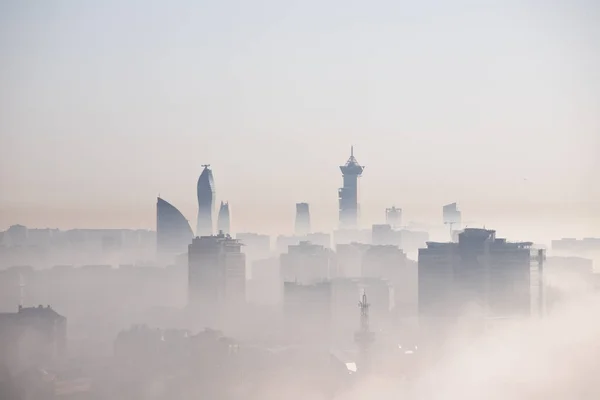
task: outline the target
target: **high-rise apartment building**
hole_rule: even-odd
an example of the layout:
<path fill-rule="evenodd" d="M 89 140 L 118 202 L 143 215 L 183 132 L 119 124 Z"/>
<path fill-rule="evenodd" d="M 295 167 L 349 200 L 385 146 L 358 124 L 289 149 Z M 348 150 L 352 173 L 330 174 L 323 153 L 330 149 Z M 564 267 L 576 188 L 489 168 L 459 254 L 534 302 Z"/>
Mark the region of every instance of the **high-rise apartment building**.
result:
<path fill-rule="evenodd" d="M 221 234 L 212 236 L 204 236 L 195 238 L 189 247 L 188 256 L 188 300 L 190 308 L 208 318 L 208 322 L 219 321 L 218 316 L 227 316 L 227 310 L 231 308 L 239 312 L 239 308 L 245 303 L 246 263 L 245 255 L 241 250 L 242 244 L 228 235 Z"/>

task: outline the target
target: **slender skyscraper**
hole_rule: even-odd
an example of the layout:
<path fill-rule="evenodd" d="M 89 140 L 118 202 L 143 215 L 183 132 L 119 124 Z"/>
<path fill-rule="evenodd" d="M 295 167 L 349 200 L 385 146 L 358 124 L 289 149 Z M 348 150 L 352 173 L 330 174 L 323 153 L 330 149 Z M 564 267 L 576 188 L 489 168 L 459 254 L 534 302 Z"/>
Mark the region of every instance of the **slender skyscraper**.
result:
<path fill-rule="evenodd" d="M 297 203 L 296 206 L 295 232 L 297 236 L 304 236 L 311 233 L 309 203 Z"/>
<path fill-rule="evenodd" d="M 339 167 L 343 175 L 343 187 L 339 189 L 339 210 L 340 228 L 347 229 L 354 229 L 357 227 L 359 206 L 358 205 L 358 179 L 362 174 L 364 167 L 358 163 L 353 154 L 353 147 L 351 147 L 351 154 L 346 164 Z"/>
<path fill-rule="evenodd" d="M 217 225 L 218 225 L 218 231 L 226 235 L 230 234 L 230 217 L 229 206 L 227 202 L 222 201 L 220 205 L 220 209 L 219 209 Z"/>
<path fill-rule="evenodd" d="M 209 236 L 213 234 L 213 225 L 212 220 L 215 198 L 215 189 L 212 171 L 209 167 L 211 165 L 203 165 L 204 168 L 199 178 L 197 186 L 198 207 L 198 215 L 196 231 L 196 236 Z"/>

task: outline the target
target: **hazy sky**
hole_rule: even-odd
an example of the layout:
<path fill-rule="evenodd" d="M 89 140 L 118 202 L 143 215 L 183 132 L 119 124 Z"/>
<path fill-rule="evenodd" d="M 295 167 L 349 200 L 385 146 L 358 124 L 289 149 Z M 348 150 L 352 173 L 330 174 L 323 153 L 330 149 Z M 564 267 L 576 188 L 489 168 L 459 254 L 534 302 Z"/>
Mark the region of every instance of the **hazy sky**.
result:
<path fill-rule="evenodd" d="M 218 200 L 230 200 L 234 229 L 257 231 L 292 230 L 295 201 L 309 201 L 317 229 L 332 229 L 337 222 L 337 188 L 342 184 L 338 166 L 346 161 L 352 143 L 359 162 L 367 166 L 361 181 L 362 223 L 382 222 L 384 208 L 393 204 L 405 208 L 405 220 L 440 219 L 442 204 L 458 200 L 465 220 L 502 228 L 523 224 L 554 224 L 571 223 L 565 234 L 582 235 L 600 234 L 600 7 L 595 0 L 497 1 L 311 0 L 131 1 L 15 1 L 0 2 L 0 230 L 18 222 L 33 227 L 154 227 L 156 194 L 177 206 L 193 224 L 196 217 L 195 185 L 203 163 L 213 164 Z"/>

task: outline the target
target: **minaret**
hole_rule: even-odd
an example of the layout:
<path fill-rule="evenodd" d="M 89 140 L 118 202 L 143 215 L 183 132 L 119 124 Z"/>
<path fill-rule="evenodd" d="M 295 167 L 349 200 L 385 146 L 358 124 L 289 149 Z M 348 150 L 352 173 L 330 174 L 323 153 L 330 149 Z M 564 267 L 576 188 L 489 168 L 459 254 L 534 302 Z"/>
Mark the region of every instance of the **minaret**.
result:
<path fill-rule="evenodd" d="M 359 210 L 358 199 L 358 179 L 362 174 L 364 167 L 358 163 L 353 154 L 353 145 L 351 148 L 351 154 L 345 165 L 339 167 L 343 176 L 343 187 L 339 189 L 339 212 L 340 228 L 347 229 L 356 229 L 358 224 L 358 214 Z"/>
<path fill-rule="evenodd" d="M 366 292 L 363 292 L 362 299 L 358 304 L 361 312 L 360 319 L 360 329 L 355 334 L 355 341 L 359 349 L 359 359 L 357 364 L 357 368 L 360 373 L 367 373 L 370 367 L 370 359 L 369 348 L 374 339 L 374 334 L 370 331 L 369 322 L 369 316 L 368 312 L 370 305 L 367 299 Z"/>

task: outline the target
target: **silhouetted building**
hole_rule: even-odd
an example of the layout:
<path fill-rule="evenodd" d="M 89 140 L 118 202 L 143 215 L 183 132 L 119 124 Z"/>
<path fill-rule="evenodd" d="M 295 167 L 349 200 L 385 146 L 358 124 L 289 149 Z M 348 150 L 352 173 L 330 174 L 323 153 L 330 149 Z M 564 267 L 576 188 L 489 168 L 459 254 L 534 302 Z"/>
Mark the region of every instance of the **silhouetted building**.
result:
<path fill-rule="evenodd" d="M 386 224 L 390 225 L 392 229 L 398 229 L 401 227 L 402 221 L 402 209 L 392 206 L 391 208 L 387 208 L 386 211 Z"/>
<path fill-rule="evenodd" d="M 450 225 L 460 225 L 462 220 L 461 213 L 457 207 L 457 203 L 452 203 L 447 205 L 443 206 L 443 223 Z"/>
<path fill-rule="evenodd" d="M 17 246 L 23 246 L 27 244 L 28 234 L 28 227 L 21 225 L 12 225 L 6 232 L 6 238 L 8 245 Z"/>
<path fill-rule="evenodd" d="M 442 324 L 459 317 L 467 308 L 476 307 L 483 317 L 516 317 L 529 315 L 531 307 L 530 273 L 531 263 L 531 242 L 510 243 L 503 239 L 496 238 L 495 231 L 469 228 L 460 234 L 458 243 L 427 243 L 427 248 L 419 250 L 419 313 L 422 320 Z"/>
<path fill-rule="evenodd" d="M 307 240 L 301 236 L 293 236 L 279 235 L 276 239 L 275 246 L 276 252 L 280 254 L 287 252 L 289 246 L 298 245 L 302 241 Z"/>
<path fill-rule="evenodd" d="M 378 225 L 372 225 L 372 236 L 371 243 L 374 245 L 388 245 L 401 246 L 401 232 L 393 229 L 391 225 L 387 224 L 382 224 Z"/>
<path fill-rule="evenodd" d="M 218 215 L 218 231 L 227 234 L 231 234 L 230 219 L 230 215 L 229 204 L 226 202 L 221 202 L 221 203 Z"/>
<path fill-rule="evenodd" d="M 45 307 L 41 306 L 28 308 L 19 306 L 18 313 L 0 313 L 0 364 L 4 363 L 12 371 L 17 372 L 32 368 L 53 368 L 66 356 L 66 318 L 60 315 L 49 306 Z"/>
<path fill-rule="evenodd" d="M 303 241 L 296 245 L 289 245 L 288 252 L 280 255 L 280 262 L 283 279 L 286 282 L 298 282 L 304 284 L 310 284 L 329 279 L 334 271 L 335 263 L 334 254 L 331 250 L 327 249 L 322 246 L 313 244 L 307 241 Z"/>
<path fill-rule="evenodd" d="M 175 255 L 187 252 L 187 249 L 193 238 L 193 232 L 187 220 L 177 208 L 159 197 L 157 200 L 157 231 L 156 235 L 157 245 L 156 247 L 159 254 L 170 254 Z"/>
<path fill-rule="evenodd" d="M 361 177 L 364 167 L 358 163 L 353 154 L 353 147 L 351 147 L 351 154 L 345 165 L 339 167 L 343 176 L 343 187 L 339 189 L 339 212 L 340 228 L 345 229 L 356 229 L 358 224 L 359 207 L 358 200 L 358 178 Z"/>
<path fill-rule="evenodd" d="M 189 305 L 193 313 L 201 318 L 205 316 L 209 323 L 219 323 L 217 317 L 229 315 L 225 311 L 230 308 L 238 312 L 245 301 L 245 284 L 246 280 L 245 261 L 245 254 L 241 252 L 241 243 L 237 240 L 233 239 L 228 235 L 220 234 L 213 236 L 204 236 L 195 238 L 189 247 L 188 256 L 188 285 Z"/>
<path fill-rule="evenodd" d="M 196 236 L 207 236 L 213 234 L 213 220 L 212 222 L 215 202 L 215 188 L 212 171 L 209 167 L 211 165 L 203 165 L 204 168 L 199 178 L 197 185 L 198 211 L 198 215 L 196 231 Z"/>
<path fill-rule="evenodd" d="M 295 235 L 299 236 L 303 236 L 309 234 L 311 231 L 309 204 L 307 203 L 296 203 Z"/>
<path fill-rule="evenodd" d="M 552 240 L 551 245 L 553 252 L 558 254 L 573 255 L 597 255 L 594 253 L 600 253 L 600 238 L 585 238 L 581 239 L 569 238 L 564 238 L 559 240 Z"/>

